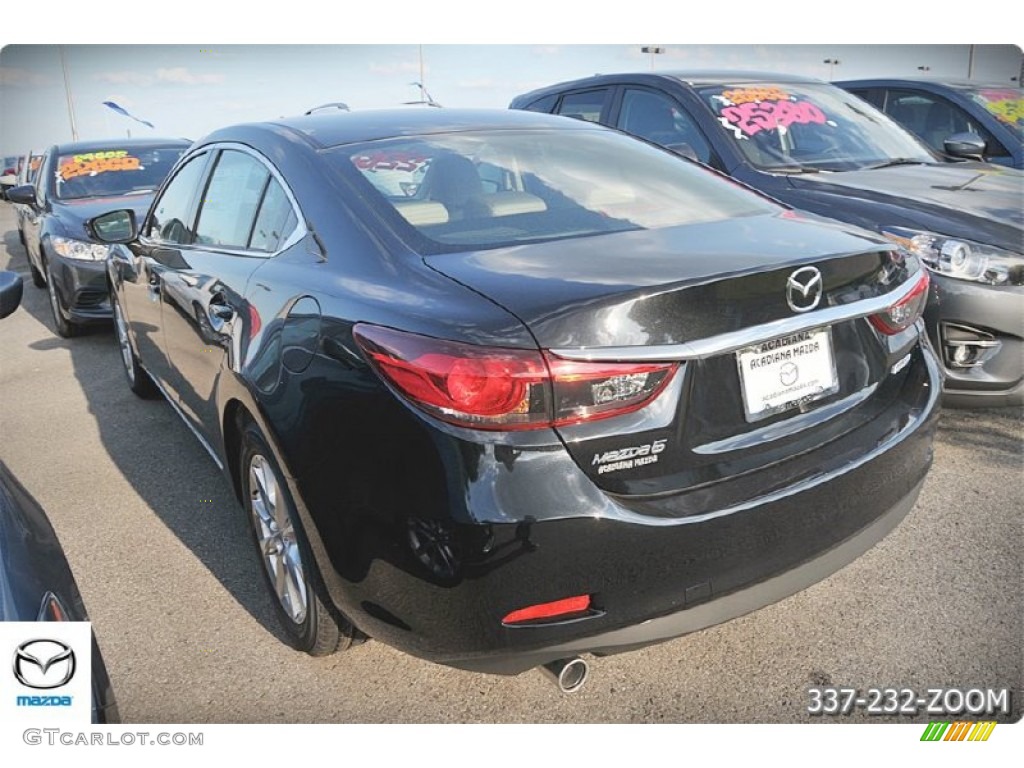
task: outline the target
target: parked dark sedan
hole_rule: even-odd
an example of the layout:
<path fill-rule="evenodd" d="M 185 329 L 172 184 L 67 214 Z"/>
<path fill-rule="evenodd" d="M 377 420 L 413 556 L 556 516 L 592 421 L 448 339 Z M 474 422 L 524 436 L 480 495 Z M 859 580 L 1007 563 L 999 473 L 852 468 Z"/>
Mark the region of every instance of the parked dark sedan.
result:
<path fill-rule="evenodd" d="M 599 76 L 556 85 L 515 98 L 512 108 L 563 114 L 609 125 L 695 158 L 791 206 L 877 231 L 917 254 L 932 272 L 932 289 L 926 317 L 929 334 L 944 363 L 948 404 L 1007 405 L 1024 403 L 1024 209 L 1024 175 L 1015 170 L 976 162 L 944 163 L 904 129 L 863 101 L 830 84 L 804 78 L 758 73 L 705 73 L 661 72 Z"/>
<path fill-rule="evenodd" d="M 244 508 L 282 624 L 295 647 L 319 655 L 346 646 L 359 629 L 414 655 L 461 668 L 510 674 L 549 663 L 566 690 L 583 683 L 583 652 L 604 654 L 639 647 L 726 620 L 792 594 L 852 560 L 892 529 L 913 505 L 929 464 L 940 373 L 919 322 L 929 278 L 917 260 L 876 235 L 804 217 L 654 147 L 592 124 L 518 112 L 470 112 L 446 109 L 324 114 L 221 130 L 192 146 L 138 227 L 130 210 L 99 216 L 90 226 L 113 247 L 107 264 L 119 341 L 129 384 L 136 393 L 163 392 L 230 479 Z"/>
<path fill-rule="evenodd" d="M 55 532 L 45 513 L 36 501 L 0 460 L 0 621 L 88 621 L 83 601 Z M 92 647 L 92 723 L 118 723 L 119 715 L 107 672 L 98 646 L 93 636 Z M 21 277 L 12 272 L 0 270 L 0 318 L 10 315 L 20 303 L 22 291 Z"/>
<path fill-rule="evenodd" d="M 936 152 L 955 156 L 963 153 L 961 134 L 970 134 L 977 141 L 981 141 L 977 159 L 1020 169 L 1024 168 L 1024 93 L 1021 88 L 1003 84 L 985 84 L 969 80 L 940 80 L 921 78 L 883 78 L 835 82 L 838 86 L 866 100 L 916 135 Z"/>
<path fill-rule="evenodd" d="M 31 151 L 22 159 L 15 186 L 30 185 L 34 186 L 43 160 L 43 153 L 39 151 Z M 19 239 L 24 247 L 26 242 L 24 237 L 25 221 L 30 209 L 29 205 L 15 203 L 14 207 L 17 219 L 17 224 Z"/>
<path fill-rule="evenodd" d="M 82 142 L 52 146 L 46 152 L 35 184 L 15 187 L 8 194 L 11 201 L 24 206 L 20 229 L 27 252 L 34 284 L 38 287 L 47 286 L 56 332 L 63 337 L 73 336 L 82 325 L 109 320 L 111 316 L 103 264 L 108 248 L 90 237 L 84 226 L 85 221 L 105 211 L 130 206 L 141 215 L 148 207 L 153 194 L 188 145 L 188 141 L 172 139 L 122 139 L 100 142 Z"/>

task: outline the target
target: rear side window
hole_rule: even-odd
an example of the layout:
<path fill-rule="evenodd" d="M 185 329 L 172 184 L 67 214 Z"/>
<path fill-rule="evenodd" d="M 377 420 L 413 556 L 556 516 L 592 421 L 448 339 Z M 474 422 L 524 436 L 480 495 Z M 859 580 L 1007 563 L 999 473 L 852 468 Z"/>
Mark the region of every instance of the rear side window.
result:
<path fill-rule="evenodd" d="M 250 155 L 234 150 L 223 150 L 220 155 L 202 201 L 196 231 L 196 244 L 241 249 L 247 248 L 259 206 L 270 177 L 269 171 L 263 164 Z"/>
<path fill-rule="evenodd" d="M 556 103 L 558 99 L 558 94 L 552 94 L 535 101 L 525 107 L 526 110 L 536 112 L 549 113 L 553 112 Z"/>
<path fill-rule="evenodd" d="M 610 89 L 605 88 L 576 93 L 564 95 L 557 111 L 558 114 L 592 122 L 599 122 Z"/>
<path fill-rule="evenodd" d="M 249 245 L 251 249 L 269 252 L 276 252 L 297 226 L 297 219 L 290 201 L 283 188 L 275 179 L 271 178 L 258 212 Z"/>

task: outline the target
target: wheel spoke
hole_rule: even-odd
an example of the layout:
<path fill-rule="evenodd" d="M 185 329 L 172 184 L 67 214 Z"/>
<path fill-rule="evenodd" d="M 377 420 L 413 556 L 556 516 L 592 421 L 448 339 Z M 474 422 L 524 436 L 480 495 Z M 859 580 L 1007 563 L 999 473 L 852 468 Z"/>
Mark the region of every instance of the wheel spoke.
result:
<path fill-rule="evenodd" d="M 308 598 L 303 566 L 294 523 L 284 497 L 279 497 L 279 481 L 273 468 L 264 456 L 257 454 L 250 459 L 249 466 L 250 505 L 257 542 L 262 557 L 276 597 L 285 614 L 295 623 L 300 624 L 305 620 L 308 608 Z"/>

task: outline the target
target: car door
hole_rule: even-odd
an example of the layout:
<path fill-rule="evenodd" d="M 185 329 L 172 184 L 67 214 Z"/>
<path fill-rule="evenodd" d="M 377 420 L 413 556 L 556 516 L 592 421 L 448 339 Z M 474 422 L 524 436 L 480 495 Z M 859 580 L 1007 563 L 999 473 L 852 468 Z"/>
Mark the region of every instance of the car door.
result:
<path fill-rule="evenodd" d="M 218 148 L 214 164 L 200 202 L 193 244 L 182 253 L 182 262 L 162 272 L 164 338 L 171 368 L 169 383 L 188 422 L 212 446 L 219 432 L 217 385 L 219 377 L 232 366 L 235 334 L 252 331 L 255 318 L 245 297 L 247 284 L 252 273 L 281 247 L 297 228 L 298 218 L 284 185 L 266 160 L 249 149 L 234 145 Z"/>
<path fill-rule="evenodd" d="M 35 179 L 35 203 L 23 207 L 21 225 L 26 249 L 30 261 L 39 272 L 43 271 L 40 255 L 40 237 L 42 217 L 46 203 L 47 180 L 52 173 L 52 152 L 48 152 L 40 170 Z"/>
<path fill-rule="evenodd" d="M 157 383 L 167 389 L 170 370 L 163 330 L 164 274 L 185 263 L 183 254 L 192 245 L 195 217 L 203 182 L 206 176 L 212 153 L 205 152 L 191 158 L 174 173 L 153 204 L 136 243 L 128 247 L 114 247 L 111 254 L 112 264 L 120 277 L 118 300 L 135 342 L 137 353 L 142 364 Z"/>

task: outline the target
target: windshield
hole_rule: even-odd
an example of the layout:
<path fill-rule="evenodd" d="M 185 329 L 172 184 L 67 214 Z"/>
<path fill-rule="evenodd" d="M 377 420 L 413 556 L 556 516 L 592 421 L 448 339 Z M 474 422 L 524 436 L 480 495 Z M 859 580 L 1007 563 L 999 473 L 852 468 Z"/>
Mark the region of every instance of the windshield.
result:
<path fill-rule="evenodd" d="M 850 170 L 896 162 L 934 163 L 935 159 L 919 141 L 875 108 L 837 87 L 822 83 L 740 84 L 701 88 L 700 95 L 752 165 L 761 169 L 786 172 Z"/>
<path fill-rule="evenodd" d="M 1024 90 L 1010 87 L 986 87 L 982 88 L 963 88 L 965 94 L 992 114 L 1002 123 L 1013 130 L 1018 137 L 1024 140 Z"/>
<path fill-rule="evenodd" d="M 115 147 L 107 150 L 98 150 L 77 154 L 59 155 L 56 172 L 56 197 L 63 200 L 107 196 L 115 196 L 147 193 L 157 189 L 187 147 L 173 146 L 123 149 Z"/>
<path fill-rule="evenodd" d="M 344 174 L 356 182 L 400 230 L 410 227 L 421 237 L 418 245 L 424 253 L 475 249 L 628 230 L 657 228 L 778 211 L 777 206 L 703 168 L 613 131 L 597 129 L 470 132 L 388 140 L 340 148 L 328 154 Z"/>

